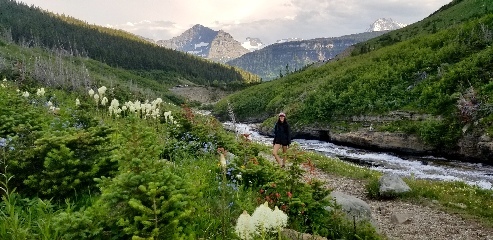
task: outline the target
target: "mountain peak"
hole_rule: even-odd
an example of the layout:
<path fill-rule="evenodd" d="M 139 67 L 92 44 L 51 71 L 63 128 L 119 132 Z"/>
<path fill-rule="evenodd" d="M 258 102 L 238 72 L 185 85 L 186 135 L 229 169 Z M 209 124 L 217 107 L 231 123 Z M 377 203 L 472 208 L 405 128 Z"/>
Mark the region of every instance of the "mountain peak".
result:
<path fill-rule="evenodd" d="M 200 24 L 195 24 L 194 27 L 193 25 L 191 29 L 199 29 L 206 28 L 206 27 Z"/>
<path fill-rule="evenodd" d="M 380 31 L 394 30 L 399 29 L 406 26 L 406 24 L 399 23 L 390 18 L 380 18 L 370 25 L 370 27 L 365 31 L 369 32 Z"/>
<path fill-rule="evenodd" d="M 188 53 L 214 61 L 223 62 L 236 58 L 248 52 L 249 51 L 245 48 L 228 33 L 222 30 L 216 31 L 200 24 L 196 24 L 184 32 L 180 35 L 169 40 L 161 40 L 157 41 L 157 45 Z"/>

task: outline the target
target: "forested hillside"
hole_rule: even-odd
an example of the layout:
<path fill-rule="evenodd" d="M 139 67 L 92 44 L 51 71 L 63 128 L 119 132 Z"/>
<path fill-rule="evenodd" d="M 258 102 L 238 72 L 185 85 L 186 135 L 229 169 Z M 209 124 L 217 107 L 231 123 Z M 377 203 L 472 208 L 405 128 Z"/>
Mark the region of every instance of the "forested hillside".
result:
<path fill-rule="evenodd" d="M 145 41 L 138 37 L 123 31 L 106 28 L 86 23 L 68 16 L 58 15 L 44 11 L 36 7 L 30 7 L 12 0 L 0 0 L 0 33 L 9 40 L 24 46 L 38 46 L 50 49 L 63 49 L 72 55 L 88 57 L 115 67 L 131 70 L 140 75 L 150 77 L 164 84 L 176 84 L 182 78 L 200 84 L 211 84 L 214 80 L 218 83 L 242 83 L 259 81 L 257 77 L 243 70 L 208 61 L 186 54 L 163 48 Z"/>
<path fill-rule="evenodd" d="M 308 127 L 315 131 L 320 130 L 328 130 L 332 132 L 349 132 L 371 125 L 373 130 L 411 134 L 442 153 L 463 151 L 463 147 L 457 147 L 466 142 L 471 148 L 467 154 L 483 154 L 480 159 L 487 160 L 491 153 L 489 137 L 493 132 L 493 72 L 493 2 L 484 0 L 463 0 L 451 2 L 424 20 L 357 45 L 350 57 L 330 62 L 318 68 L 313 67 L 299 73 L 290 74 L 281 79 L 255 86 L 233 95 L 218 103 L 215 111 L 218 116 L 227 117 L 227 102 L 231 103 L 233 109 L 238 119 L 264 121 L 267 126 L 271 124 L 277 111 L 286 111 L 288 118 L 299 132 Z M 400 117 L 395 112 L 404 112 L 406 117 Z"/>

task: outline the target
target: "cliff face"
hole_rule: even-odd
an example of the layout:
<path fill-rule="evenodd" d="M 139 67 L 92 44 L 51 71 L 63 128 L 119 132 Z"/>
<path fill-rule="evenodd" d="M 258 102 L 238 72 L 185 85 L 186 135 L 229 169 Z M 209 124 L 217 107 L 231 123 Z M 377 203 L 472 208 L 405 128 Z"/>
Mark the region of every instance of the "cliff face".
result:
<path fill-rule="evenodd" d="M 237 58 L 249 52 L 250 51 L 245 48 L 228 33 L 224 32 L 225 31 L 219 30 L 215 38 L 211 42 L 210 50 L 207 58 L 214 61 L 222 62 L 226 62 L 233 59 Z"/>
<path fill-rule="evenodd" d="M 161 40 L 157 41 L 157 44 L 163 47 L 170 48 L 179 51 L 185 52 L 214 61 L 223 63 L 239 57 L 249 52 L 247 49 L 242 46 L 240 42 L 236 41 L 230 34 L 223 31 L 222 30 L 216 31 L 198 24 L 197 24 L 180 35 L 169 40 Z"/>
<path fill-rule="evenodd" d="M 421 155 L 431 155 L 442 156 L 469 162 L 480 162 L 488 164 L 493 164 L 493 142 L 490 136 L 483 135 L 479 136 L 472 134 L 467 134 L 462 137 L 454 149 L 438 149 L 422 142 L 417 136 L 401 133 L 379 132 L 370 131 L 363 129 L 355 132 L 341 133 L 331 133 L 330 131 L 326 137 L 332 142 L 347 145 L 368 149 L 373 149 L 401 153 Z"/>

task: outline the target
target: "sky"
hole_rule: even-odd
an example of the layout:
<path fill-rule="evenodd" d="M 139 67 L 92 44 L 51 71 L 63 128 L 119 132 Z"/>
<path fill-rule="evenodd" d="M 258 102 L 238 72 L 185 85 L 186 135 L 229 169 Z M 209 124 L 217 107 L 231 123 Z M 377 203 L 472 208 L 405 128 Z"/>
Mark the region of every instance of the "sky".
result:
<path fill-rule="evenodd" d="M 421 20 L 453 0 L 16 0 L 30 6 L 34 5 L 50 12 L 67 15 L 92 24 L 124 30 L 154 40 L 167 40 L 179 35 L 197 23 L 215 30 L 222 30 L 232 35 L 237 41 L 242 42 L 248 37 L 258 38 L 265 44 L 271 44 L 281 39 L 290 38 L 312 39 L 323 37 L 337 37 L 352 34 L 365 32 L 373 22 L 380 18 L 390 18 L 399 23 L 410 24 Z"/>

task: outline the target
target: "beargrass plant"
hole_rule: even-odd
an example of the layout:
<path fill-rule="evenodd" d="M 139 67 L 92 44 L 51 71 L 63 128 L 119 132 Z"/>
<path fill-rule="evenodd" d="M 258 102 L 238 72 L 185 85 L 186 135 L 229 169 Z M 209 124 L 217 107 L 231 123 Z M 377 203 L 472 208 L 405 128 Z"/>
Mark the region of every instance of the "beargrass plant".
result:
<path fill-rule="evenodd" d="M 270 210 L 285 213 L 288 219 L 279 225 L 296 231 L 347 239 L 357 236 L 378 239 L 378 235 L 362 227 L 348 228 L 341 218 L 325 210 L 326 203 L 323 199 L 327 193 L 315 180 L 304 182 L 299 179 L 302 174 L 300 166 L 310 161 L 308 155 L 298 148 L 285 156 L 293 164 L 289 171 L 282 170 L 258 153 L 266 150 L 265 146 L 251 142 L 248 135 L 236 135 L 225 130 L 220 122 L 210 117 L 197 114 L 187 106 L 180 107 L 162 103 L 152 109 L 152 101 L 132 100 L 133 105 L 112 104 L 108 92 L 94 91 L 108 98 L 108 102 L 95 101 L 86 91 L 82 94 L 62 92 L 45 87 L 43 96 L 37 94 L 36 86 L 25 90 L 30 96 L 23 96 L 16 83 L 8 82 L 6 87 L 0 87 L 0 117 L 6 124 L 1 126 L 0 137 L 2 149 L 2 180 L 4 191 L 0 208 L 0 233 L 3 239 L 242 239 L 235 232 L 237 221 L 244 211 L 252 213 L 265 202 Z M 279 239 L 280 226 L 275 231 L 263 234 L 266 239 Z M 56 106 L 57 111 L 52 111 L 51 106 Z M 130 108 L 138 105 L 140 110 Z"/>

